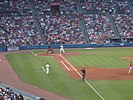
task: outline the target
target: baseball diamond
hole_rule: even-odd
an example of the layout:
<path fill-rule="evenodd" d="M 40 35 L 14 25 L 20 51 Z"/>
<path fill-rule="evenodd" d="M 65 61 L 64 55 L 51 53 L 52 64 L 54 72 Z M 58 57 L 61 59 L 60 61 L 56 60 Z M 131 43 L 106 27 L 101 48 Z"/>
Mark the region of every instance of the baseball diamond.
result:
<path fill-rule="evenodd" d="M 0 100 L 19 100 L 17 99 L 26 100 L 133 100 L 133 88 L 132 90 L 133 84 L 133 0 L 0 0 Z"/>
<path fill-rule="evenodd" d="M 113 86 L 115 89 L 118 85 L 120 87 L 116 90 L 120 92 L 125 90 L 127 92 L 126 90 L 133 91 L 129 89 L 128 85 L 130 86 L 132 82 L 133 78 L 132 73 L 128 76 L 128 63 L 132 60 L 130 59 L 123 59 L 123 57 L 127 57 L 131 58 L 132 56 L 132 48 L 97 48 L 95 49 L 68 49 L 67 48 L 66 53 L 61 54 L 60 55 L 59 50 L 55 50 L 55 54 L 48 54 L 47 55 L 46 50 L 29 50 L 25 52 L 26 51 L 4 52 L 0 54 L 1 64 L 1 73 L 0 77 L 1 81 L 7 84 L 16 88 L 20 89 L 38 96 L 44 97 L 48 100 L 52 100 L 52 98 L 58 98 L 60 100 L 77 100 L 82 98 L 86 98 L 83 100 L 87 100 L 89 98 L 100 100 L 100 99 L 105 100 L 108 98 L 112 100 L 115 98 L 121 98 L 121 96 L 114 96 L 110 90 L 108 90 L 109 94 L 105 94 L 107 93 L 103 91 L 107 87 L 101 87 L 101 85 L 107 86 L 108 84 L 108 88 Z M 81 96 L 77 96 L 75 97 L 73 93 L 70 97 L 61 93 L 65 92 L 63 93 L 67 94 L 65 93 L 72 93 L 66 91 L 70 86 L 70 90 L 74 92 L 81 93 L 80 95 L 82 95 L 81 91 L 77 91 L 78 87 L 82 92 L 82 90 L 86 91 L 86 93 L 83 97 Z M 85 67 L 86 71 L 85 82 L 82 82 L 81 75 L 81 70 L 83 66 Z M 50 64 L 50 74 L 46 75 L 44 67 L 47 62 Z M 56 91 L 55 92 L 55 88 L 59 88 L 57 90 L 63 91 L 61 92 Z M 27 76 L 24 78 L 21 77 L 21 74 Z M 126 83 L 127 87 L 123 89 L 123 85 L 125 85 Z M 37 82 L 41 85 L 37 85 L 33 82 Z M 18 57 L 17 62 L 14 62 L 15 59 L 16 61 L 16 57 Z M 83 86 L 83 88 L 79 88 L 78 85 Z M 76 91 L 71 90 L 71 88 L 75 89 L 76 87 Z M 59 79 L 64 80 L 64 82 L 60 81 Z M 67 83 L 68 87 L 64 87 Z M 115 63 L 116 64 L 110 63 L 110 62 L 110 61 Z M 121 52 L 124 52 L 127 51 L 126 54 Z M 10 65 L 13 67 L 14 71 L 12 69 Z M 52 82 L 55 86 L 53 88 Z M 8 63 L 6 59 L 8 59 L 9 63 Z M 46 90 L 44 90 L 40 88 L 44 88 Z M 123 96 L 122 98 L 126 96 L 123 94 Z M 129 98 L 133 97 L 131 96 L 129 95 Z M 92 61 L 92 57 L 93 59 L 95 61 Z M 16 63 L 18 65 L 15 67 Z M 91 94 L 87 95 L 89 92 Z M 34 77 L 34 80 L 31 78 Z M 115 59 L 117 59 L 117 63 L 116 61 Z M 27 72 L 26 70 L 28 70 L 28 74 Z M 29 80 L 31 81 L 27 81 L 27 79 Z M 28 64 L 28 67 L 24 67 L 27 66 Z M 21 73 L 17 73 L 20 72 L 21 70 Z M 6 74 L 3 76 L 1 75 Z M 46 83 L 49 82 L 49 84 Z M 78 62 L 76 61 L 79 60 Z M 43 83 L 42 85 L 40 84 Z M 29 88 L 26 87 L 28 86 Z M 37 91 L 32 91 L 35 90 Z M 125 99 L 120 99 L 123 100 Z"/>

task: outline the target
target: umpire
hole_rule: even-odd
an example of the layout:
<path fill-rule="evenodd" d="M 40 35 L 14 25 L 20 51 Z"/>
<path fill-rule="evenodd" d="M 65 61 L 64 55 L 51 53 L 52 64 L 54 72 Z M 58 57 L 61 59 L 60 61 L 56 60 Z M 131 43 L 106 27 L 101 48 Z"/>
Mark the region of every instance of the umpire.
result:
<path fill-rule="evenodd" d="M 49 45 L 47 47 L 47 55 L 50 51 L 52 55 L 54 52 L 53 48 Z"/>
<path fill-rule="evenodd" d="M 51 48 L 49 44 L 47 47 L 47 54 L 48 54 Z"/>
<path fill-rule="evenodd" d="M 81 68 L 82 75 L 82 79 L 84 82 L 85 79 L 86 71 L 84 66 L 82 70 Z"/>

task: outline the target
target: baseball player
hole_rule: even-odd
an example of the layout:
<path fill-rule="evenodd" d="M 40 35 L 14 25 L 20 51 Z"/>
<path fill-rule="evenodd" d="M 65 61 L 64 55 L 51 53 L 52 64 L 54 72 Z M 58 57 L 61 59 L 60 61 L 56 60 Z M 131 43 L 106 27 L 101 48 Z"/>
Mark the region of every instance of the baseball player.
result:
<path fill-rule="evenodd" d="M 49 44 L 47 47 L 47 55 L 49 52 L 51 47 L 50 46 Z"/>
<path fill-rule="evenodd" d="M 47 55 L 50 51 L 52 55 L 54 52 L 53 48 L 49 45 L 47 47 Z"/>
<path fill-rule="evenodd" d="M 45 67 L 45 71 L 48 76 L 50 73 L 50 66 L 48 62 Z"/>
<path fill-rule="evenodd" d="M 128 75 L 132 74 L 131 73 L 132 68 L 133 70 L 133 63 L 131 61 L 129 65 Z"/>
<path fill-rule="evenodd" d="M 61 43 L 60 48 L 60 53 L 63 53 L 61 52 L 65 53 L 63 45 Z"/>
<path fill-rule="evenodd" d="M 84 82 L 85 79 L 86 71 L 84 66 L 82 70 L 81 68 L 82 75 L 82 79 Z"/>

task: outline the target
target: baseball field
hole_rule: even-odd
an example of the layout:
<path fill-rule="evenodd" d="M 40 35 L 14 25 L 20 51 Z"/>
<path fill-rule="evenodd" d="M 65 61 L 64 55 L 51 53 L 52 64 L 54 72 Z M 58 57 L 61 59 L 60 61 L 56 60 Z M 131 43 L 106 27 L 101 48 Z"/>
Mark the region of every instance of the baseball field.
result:
<path fill-rule="evenodd" d="M 66 53 L 64 54 L 59 54 L 59 50 L 55 50 L 55 54 L 46 54 L 46 50 L 33 50 L 9 53 L 5 56 L 8 60 L 10 64 L 18 76 L 23 82 L 36 86 L 40 88 L 54 93 L 58 95 L 64 96 L 70 100 L 132 100 L 133 98 L 133 71 L 131 75 L 128 75 L 128 68 L 129 64 L 132 60 L 133 63 L 133 48 L 126 48 L 122 47 L 120 48 L 102 48 L 70 49 L 66 49 Z M 86 67 L 86 80 L 84 81 L 81 80 L 81 71 L 80 71 L 82 67 Z M 47 62 L 48 63 L 50 64 L 50 75 L 46 75 L 44 68 Z M 57 99 L 55 98 L 55 100 L 59 100 Z"/>

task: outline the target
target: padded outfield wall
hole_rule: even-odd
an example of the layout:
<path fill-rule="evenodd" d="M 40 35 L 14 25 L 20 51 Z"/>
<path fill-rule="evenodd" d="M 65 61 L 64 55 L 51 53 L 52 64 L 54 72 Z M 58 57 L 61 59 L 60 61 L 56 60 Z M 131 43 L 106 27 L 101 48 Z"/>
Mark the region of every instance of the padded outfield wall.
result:
<path fill-rule="evenodd" d="M 91 48 L 106 47 L 132 47 L 133 45 L 133 43 L 113 43 L 115 44 L 109 43 L 111 44 L 64 44 L 64 48 Z M 7 51 L 23 50 L 38 49 L 47 49 L 47 45 L 42 45 L 40 46 L 26 46 L 12 47 L 2 47 L 0 48 L 0 52 Z M 61 48 L 60 47 L 60 45 L 58 44 L 51 44 L 51 47 L 55 49 Z"/>

